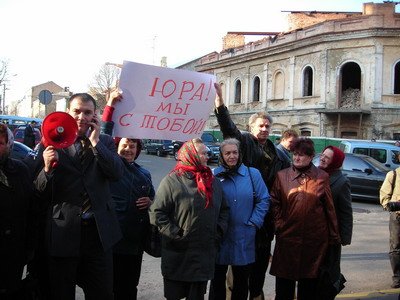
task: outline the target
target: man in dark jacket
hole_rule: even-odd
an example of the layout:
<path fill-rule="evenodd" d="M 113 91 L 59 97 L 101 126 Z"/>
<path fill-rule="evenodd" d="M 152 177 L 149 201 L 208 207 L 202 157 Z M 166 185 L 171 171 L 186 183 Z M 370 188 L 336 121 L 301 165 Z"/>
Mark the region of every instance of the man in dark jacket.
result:
<path fill-rule="evenodd" d="M 24 135 L 23 142 L 24 144 L 32 149 L 36 148 L 35 147 L 35 132 L 36 121 L 31 121 L 31 123 L 26 125 L 25 129 L 24 130 Z"/>
<path fill-rule="evenodd" d="M 78 138 L 74 144 L 64 149 L 56 149 L 52 146 L 40 144 L 38 158 L 38 174 L 35 181 L 36 188 L 41 194 L 43 202 L 47 202 L 47 208 L 45 224 L 45 237 L 48 259 L 50 299 L 67 300 L 75 299 L 75 285 L 78 284 L 83 289 L 86 299 L 96 299 L 109 300 L 113 299 L 113 278 L 112 247 L 122 237 L 120 228 L 113 204 L 109 186 L 109 182 L 122 178 L 124 167 L 123 163 L 117 154 L 113 139 L 108 135 L 100 134 L 99 120 L 96 114 L 96 103 L 93 97 L 85 92 L 70 96 L 67 113 L 74 118 L 78 127 Z"/>
<path fill-rule="evenodd" d="M 285 154 L 278 150 L 272 142 L 268 139 L 272 122 L 272 117 L 262 112 L 253 114 L 249 119 L 249 132 L 242 133 L 232 121 L 227 108 L 224 104 L 222 96 L 222 91 L 219 84 L 215 84 L 216 91 L 215 108 L 215 113 L 221 130 L 223 134 L 224 139 L 230 137 L 238 139 L 241 144 L 241 152 L 243 156 L 243 163 L 249 167 L 253 167 L 259 170 L 269 190 L 271 189 L 277 172 L 290 166 L 290 161 Z M 271 244 L 273 237 L 273 226 L 270 215 L 271 214 L 267 214 L 262 228 L 256 231 L 256 260 L 253 265 L 249 283 L 250 299 L 263 299 L 263 288 L 266 270 L 267 270 L 270 257 Z"/>

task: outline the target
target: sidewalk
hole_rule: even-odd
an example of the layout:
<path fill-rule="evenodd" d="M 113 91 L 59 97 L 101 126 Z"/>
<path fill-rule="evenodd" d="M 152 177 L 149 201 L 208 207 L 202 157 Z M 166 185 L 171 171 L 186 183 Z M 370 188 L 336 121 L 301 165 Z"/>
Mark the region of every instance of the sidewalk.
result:
<path fill-rule="evenodd" d="M 388 290 L 383 290 L 366 292 L 349 294 L 340 294 L 334 299 L 344 299 L 348 300 L 365 299 L 371 299 L 369 300 L 377 299 L 398 300 L 400 300 L 400 290 L 398 289 L 386 289 Z"/>

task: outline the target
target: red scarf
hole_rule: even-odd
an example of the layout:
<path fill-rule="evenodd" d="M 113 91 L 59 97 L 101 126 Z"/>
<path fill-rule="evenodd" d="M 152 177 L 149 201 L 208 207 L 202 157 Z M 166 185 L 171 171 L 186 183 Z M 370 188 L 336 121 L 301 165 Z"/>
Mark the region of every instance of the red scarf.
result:
<path fill-rule="evenodd" d="M 202 195 L 205 195 L 206 201 L 205 209 L 212 206 L 212 184 L 213 176 L 212 172 L 210 168 L 201 164 L 199 155 L 194 144 L 191 140 L 184 143 L 180 149 L 178 153 L 178 162 L 172 171 L 181 176 L 185 172 L 192 173 L 195 177 L 198 190 Z"/>

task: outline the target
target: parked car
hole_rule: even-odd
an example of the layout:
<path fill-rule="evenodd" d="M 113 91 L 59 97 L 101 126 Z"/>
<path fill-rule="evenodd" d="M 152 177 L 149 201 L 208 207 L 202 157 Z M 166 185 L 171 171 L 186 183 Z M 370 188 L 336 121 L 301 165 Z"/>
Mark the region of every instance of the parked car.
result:
<path fill-rule="evenodd" d="M 390 144 L 384 143 L 365 141 L 341 141 L 339 147 L 343 152 L 347 153 L 351 153 L 362 154 L 367 155 L 375 159 L 381 163 L 385 166 L 391 169 L 395 169 L 400 166 L 399 156 L 400 152 L 400 147 L 395 146 Z"/>
<path fill-rule="evenodd" d="M 24 144 L 20 142 L 16 141 L 14 141 L 13 149 L 12 149 L 10 157 L 15 159 L 19 159 L 22 160 L 28 156 L 29 155 L 34 155 L 34 151 L 30 148 Z"/>
<path fill-rule="evenodd" d="M 201 138 L 203 142 L 211 151 L 211 155 L 209 155 L 209 162 L 218 162 L 220 154 L 220 144 L 216 138 L 210 133 L 206 132 L 204 132 L 201 137 Z"/>
<path fill-rule="evenodd" d="M 345 158 L 343 163 L 342 172 L 348 177 L 351 184 L 351 194 L 353 199 L 357 199 L 369 201 L 376 203 L 379 203 L 379 196 L 380 188 L 387 174 L 391 169 L 383 165 L 372 157 L 366 155 L 347 153 L 345 153 Z M 318 154 L 313 158 L 313 162 L 317 167 L 319 164 L 319 160 L 320 154 Z"/>
<path fill-rule="evenodd" d="M 26 126 L 20 126 L 13 130 L 15 131 L 13 132 L 15 141 L 17 141 L 21 143 L 23 143 L 24 137 L 24 133 Z M 35 144 L 36 146 L 39 142 L 40 143 L 42 137 L 41 132 L 38 128 L 34 128 L 35 140 Z"/>
<path fill-rule="evenodd" d="M 207 147 L 208 151 L 209 158 L 208 162 L 210 163 L 215 162 L 213 163 L 218 162 L 220 153 L 220 145 L 218 141 L 211 133 L 205 132 L 204 132 L 201 137 L 202 140 Z M 170 154 L 174 156 L 177 161 L 177 154 L 180 148 L 183 144 L 185 142 L 179 141 L 172 141 L 171 149 Z"/>
<path fill-rule="evenodd" d="M 164 156 L 168 154 L 171 150 L 172 140 L 151 139 L 150 139 L 144 141 L 144 148 L 147 154 L 155 154 L 158 156 Z"/>

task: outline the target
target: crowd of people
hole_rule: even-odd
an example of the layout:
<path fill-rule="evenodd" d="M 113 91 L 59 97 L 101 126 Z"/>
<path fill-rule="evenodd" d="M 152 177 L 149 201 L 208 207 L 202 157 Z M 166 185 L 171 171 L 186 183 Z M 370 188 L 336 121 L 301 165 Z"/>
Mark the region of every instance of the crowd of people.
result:
<path fill-rule="evenodd" d="M 276 277 L 275 290 L 277 299 L 320 299 L 320 270 L 330 257 L 331 285 L 337 287 L 345 281 L 340 269 L 341 247 L 351 243 L 353 221 L 349 180 L 340 171 L 345 154 L 339 149 L 330 145 L 322 152 L 319 168 L 312 163 L 315 152 L 311 139 L 299 137 L 295 129 L 286 130 L 278 146 L 268 140 L 273 118 L 264 112 L 255 113 L 248 120 L 248 132 L 240 131 L 232 120 L 222 97 L 221 87 L 216 83 L 215 113 L 224 139 L 221 144 L 219 166 L 212 170 L 207 164 L 208 158 L 207 149 L 202 140 L 197 138 L 186 141 L 180 149 L 176 165 L 162 180 L 156 191 L 153 185 L 151 174 L 136 162 L 142 148 L 141 140 L 128 137 L 113 137 L 112 115 L 115 107 L 124 98 L 117 89 L 111 94 L 100 121 L 95 99 L 87 93 L 73 94 L 68 101 L 67 113 L 74 118 L 78 127 L 78 136 L 74 144 L 61 150 L 41 142 L 37 148 L 37 156 L 26 158 L 26 163 L 9 158 L 13 142 L 12 132 L 4 125 L 0 124 L 0 185 L 1 201 L 0 220 L 1 264 L 8 266 L 0 269 L 0 299 L 21 300 L 22 287 L 21 278 L 24 266 L 28 264 L 28 272 L 37 282 L 37 299 L 75 299 L 75 286 L 81 286 L 87 300 L 136 299 L 148 226 L 156 226 L 162 236 L 161 251 L 161 270 L 164 286 L 164 297 L 169 300 L 188 299 L 192 300 L 203 299 L 209 286 L 209 299 L 226 299 L 229 293 L 231 300 L 264 299 L 263 286 L 271 258 L 270 274 Z M 341 289 L 336 288 L 327 299 L 333 298 Z M 270 248 L 275 237 L 273 257 Z"/>

